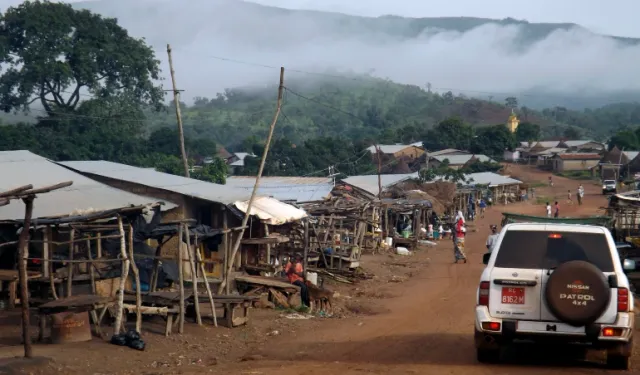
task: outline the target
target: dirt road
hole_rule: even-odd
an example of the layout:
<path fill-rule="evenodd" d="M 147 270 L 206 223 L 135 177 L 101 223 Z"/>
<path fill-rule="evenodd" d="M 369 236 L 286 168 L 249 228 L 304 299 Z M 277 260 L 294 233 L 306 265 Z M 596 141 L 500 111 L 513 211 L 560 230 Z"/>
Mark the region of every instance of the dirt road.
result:
<path fill-rule="evenodd" d="M 483 268 L 481 258 L 489 225 L 500 221 L 500 211 L 505 210 L 526 213 L 544 212 L 544 206 L 525 203 L 491 209 L 485 218 L 477 221 L 477 232 L 468 235 L 469 264 L 454 264 L 450 245 L 442 244 L 430 252 L 431 262 L 429 267 L 400 287 L 399 296 L 386 301 L 389 313 L 364 318 L 333 322 L 317 331 L 300 333 L 295 337 L 282 337 L 271 341 L 256 359 L 230 368 L 230 373 L 245 374 L 326 374 L 332 372 L 344 374 L 515 374 L 536 374 L 548 370 L 564 374 L 607 373 L 597 355 L 588 357 L 589 361 L 574 359 L 550 351 L 544 352 L 523 348 L 507 356 L 505 364 L 490 366 L 476 363 L 473 341 L 473 313 L 477 283 Z M 599 191 L 599 187 L 590 183 L 585 185 L 587 195 L 583 206 L 571 205 L 561 200 L 561 207 L 572 215 L 593 215 L 605 202 Z M 538 193 L 553 199 L 562 199 L 568 189 L 574 190 L 581 183 L 556 177 L 553 188 L 538 187 Z M 542 180 L 542 175 L 536 172 L 524 172 L 522 178 Z"/>
<path fill-rule="evenodd" d="M 483 268 L 481 261 L 489 225 L 500 223 L 501 211 L 543 215 L 545 207 L 533 200 L 529 202 L 491 208 L 484 219 L 479 219 L 467 239 L 469 262 L 465 264 L 453 264 L 452 246 L 449 241 L 442 241 L 437 247 L 404 259 L 418 265 L 404 282 L 378 282 L 371 285 L 377 295 L 375 309 L 344 319 L 316 319 L 297 321 L 281 317 L 277 311 L 258 310 L 250 326 L 233 329 L 202 327 L 190 324 L 185 335 L 165 338 L 150 331 L 144 334 L 150 348 L 143 353 L 117 347 L 96 339 L 92 342 L 61 346 L 43 345 L 37 347 L 36 354 L 54 359 L 55 363 L 36 372 L 30 370 L 24 373 L 51 374 L 198 374 L 202 373 L 304 375 L 319 374 L 448 374 L 453 375 L 512 374 L 527 375 L 550 371 L 560 374 L 607 374 L 597 353 L 586 361 L 573 359 L 558 351 L 534 352 L 527 348 L 508 354 L 506 363 L 499 365 L 483 365 L 476 362 L 473 335 L 475 295 L 478 281 Z M 553 189 L 537 185 L 536 194 L 546 200 L 561 202 L 561 216 L 594 215 L 605 203 L 598 186 L 591 182 L 583 184 L 587 194 L 583 206 L 567 204 L 567 190 L 575 191 L 581 182 L 555 177 Z M 513 171 L 513 176 L 528 182 L 546 182 L 548 174 L 522 168 Z M 20 354 L 19 342 L 13 342 L 13 346 L 4 348 L 6 357 Z M 396 262 L 399 256 L 377 255 L 370 260 Z M 344 301 L 358 295 L 353 288 L 339 297 Z M 640 356 L 635 352 L 636 366 L 640 364 Z M 14 341 L 19 327 L 15 327 Z"/>

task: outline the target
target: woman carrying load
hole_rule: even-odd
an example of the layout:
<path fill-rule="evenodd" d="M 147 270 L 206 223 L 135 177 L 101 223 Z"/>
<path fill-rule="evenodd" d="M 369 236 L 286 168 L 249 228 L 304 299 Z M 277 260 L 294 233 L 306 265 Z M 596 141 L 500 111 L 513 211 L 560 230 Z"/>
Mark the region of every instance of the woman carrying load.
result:
<path fill-rule="evenodd" d="M 461 210 L 459 211 L 454 220 L 454 227 L 452 233 L 454 234 L 453 238 L 454 246 L 454 255 L 455 259 L 454 263 L 458 263 L 459 260 L 463 260 L 465 264 L 467 261 L 466 255 L 464 250 L 465 246 L 465 234 L 466 236 L 465 220 Z"/>

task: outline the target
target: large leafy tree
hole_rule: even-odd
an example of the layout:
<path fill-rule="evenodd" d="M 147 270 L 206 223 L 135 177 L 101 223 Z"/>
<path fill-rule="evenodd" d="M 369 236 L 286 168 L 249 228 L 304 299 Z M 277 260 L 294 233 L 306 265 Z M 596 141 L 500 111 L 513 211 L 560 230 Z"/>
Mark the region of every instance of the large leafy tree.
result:
<path fill-rule="evenodd" d="M 539 140 L 541 131 L 539 124 L 534 124 L 527 122 L 521 122 L 515 132 L 517 142 L 530 142 Z"/>
<path fill-rule="evenodd" d="M 102 17 L 85 10 L 75 10 L 70 5 L 45 1 L 27 1 L 16 7 L 10 7 L 0 17 L 0 63 L 4 66 L 0 80 L 0 108 L 4 113 L 26 108 L 30 103 L 39 102 L 49 117 L 54 117 L 77 109 L 84 91 L 102 98 L 116 96 L 124 92 L 139 103 L 161 105 L 164 91 L 154 83 L 159 79 L 159 61 L 155 58 L 153 50 L 142 40 L 129 36 L 126 30 L 118 25 L 116 19 Z"/>
<path fill-rule="evenodd" d="M 428 150 L 438 150 L 446 148 L 454 148 L 462 150 L 470 150 L 474 136 L 474 128 L 457 117 L 452 117 L 441 122 L 433 129 L 429 130 L 423 143 Z"/>
<path fill-rule="evenodd" d="M 472 152 L 480 154 L 484 154 L 496 158 L 502 157 L 505 150 L 512 150 L 516 148 L 517 144 L 515 135 L 509 131 L 505 125 L 500 124 L 495 126 L 485 127 L 478 131 L 478 136 L 473 141 Z"/>

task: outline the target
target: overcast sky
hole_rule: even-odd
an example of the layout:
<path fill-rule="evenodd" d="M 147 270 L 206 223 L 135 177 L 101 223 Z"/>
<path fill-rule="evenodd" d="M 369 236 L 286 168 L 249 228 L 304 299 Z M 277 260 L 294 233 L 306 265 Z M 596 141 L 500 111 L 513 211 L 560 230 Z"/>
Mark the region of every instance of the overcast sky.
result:
<path fill-rule="evenodd" d="M 167 78 L 166 44 L 171 43 L 181 88 L 187 89 L 186 100 L 198 96 L 211 96 L 225 88 L 276 82 L 277 70 L 230 61 L 239 60 L 290 69 L 288 77 L 295 76 L 295 69 L 317 72 L 333 69 L 340 71 L 367 72 L 399 82 L 423 86 L 428 82 L 440 91 L 447 90 L 474 95 L 516 96 L 531 89 L 546 88 L 559 94 L 592 93 L 640 89 L 640 82 L 634 79 L 640 59 L 640 46 L 629 46 L 579 30 L 559 30 L 525 50 L 514 53 L 514 46 L 519 46 L 520 26 L 485 25 L 465 32 L 427 32 L 414 38 L 400 41 L 358 29 L 337 36 L 333 27 L 308 14 L 282 14 L 274 16 L 258 7 L 245 7 L 225 1 L 203 0 L 103 0 L 101 11 L 115 17 L 134 36 L 147 38 L 162 62 L 163 75 Z M 508 17 L 536 22 L 566 22 L 579 24 L 595 32 L 612 35 L 640 37 L 640 26 L 634 26 L 640 10 L 639 0 L 511 0 L 255 0 L 264 5 L 330 11 L 369 16 L 391 14 L 412 17 L 468 16 L 502 19 Z M 0 9 L 19 4 L 20 0 L 0 0 Z M 340 24 L 342 29 L 352 26 Z"/>
<path fill-rule="evenodd" d="M 461 16 L 495 18 L 504 18 L 509 17 L 527 20 L 531 22 L 570 22 L 580 24 L 597 32 L 615 35 L 640 37 L 640 26 L 636 20 L 640 12 L 640 1 L 634 0 L 493 0 L 253 0 L 258 3 L 296 9 L 313 9 L 371 16 L 390 14 L 415 17 Z"/>
<path fill-rule="evenodd" d="M 596 32 L 614 35 L 640 37 L 640 26 L 636 20 L 640 12 L 640 1 L 636 0 L 506 0 L 253 0 L 257 3 L 296 9 L 309 9 L 331 11 L 370 16 L 391 14 L 414 17 L 461 16 L 497 18 L 511 17 L 532 22 L 571 22 L 583 25 Z M 4 9 L 10 5 L 20 4 L 21 0 L 0 0 L 0 7 Z"/>

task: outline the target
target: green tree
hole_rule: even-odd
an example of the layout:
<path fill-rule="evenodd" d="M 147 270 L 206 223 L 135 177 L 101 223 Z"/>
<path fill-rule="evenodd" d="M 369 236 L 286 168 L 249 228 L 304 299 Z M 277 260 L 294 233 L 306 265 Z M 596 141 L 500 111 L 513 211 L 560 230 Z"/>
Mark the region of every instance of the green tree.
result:
<path fill-rule="evenodd" d="M 581 132 L 578 128 L 574 127 L 569 127 L 565 129 L 563 133 L 564 137 L 570 140 L 578 140 L 582 137 L 582 133 Z"/>
<path fill-rule="evenodd" d="M 479 154 L 484 154 L 496 158 L 501 158 L 505 150 L 509 150 L 513 151 L 517 146 L 515 135 L 503 124 L 500 124 L 480 129 L 477 136 L 473 140 L 472 152 Z"/>
<path fill-rule="evenodd" d="M 507 97 L 505 100 L 505 106 L 511 109 L 516 109 L 518 106 L 518 101 L 516 97 Z"/>
<path fill-rule="evenodd" d="M 609 151 L 615 147 L 621 150 L 625 150 L 629 151 L 638 149 L 640 145 L 638 144 L 640 143 L 635 131 L 629 129 L 625 129 L 616 133 L 614 136 L 612 136 L 608 143 Z"/>
<path fill-rule="evenodd" d="M 424 146 L 429 150 L 437 150 L 447 148 L 454 148 L 462 150 L 469 150 L 472 145 L 474 134 L 474 129 L 470 125 L 465 123 L 458 117 L 449 118 L 441 122 L 433 129 L 427 132 L 426 138 L 423 142 Z"/>
<path fill-rule="evenodd" d="M 228 173 L 228 167 L 224 160 L 219 157 L 214 157 L 212 162 L 205 164 L 200 168 L 194 171 L 192 177 L 201 180 L 209 182 L 220 184 L 225 184 Z"/>
<path fill-rule="evenodd" d="M 536 141 L 540 139 L 540 135 L 541 131 L 539 124 L 534 124 L 527 122 L 523 122 L 519 124 L 515 134 L 517 142 L 527 142 Z"/>
<path fill-rule="evenodd" d="M 138 102 L 160 106 L 163 98 L 162 88 L 153 84 L 159 77 L 159 61 L 155 58 L 153 50 L 142 40 L 133 38 L 111 18 L 103 18 L 86 10 L 76 10 L 67 4 L 44 1 L 27 1 L 15 7 L 9 7 L 0 17 L 0 33 L 1 37 L 0 62 L 5 68 L 0 78 L 0 109 L 7 112 L 28 108 L 29 104 L 37 101 L 42 105 L 49 117 L 53 117 L 76 110 L 80 101 L 83 89 L 98 97 L 111 97 L 125 92 Z"/>

